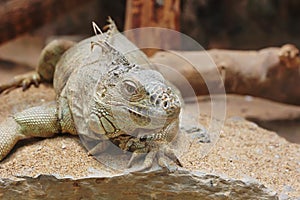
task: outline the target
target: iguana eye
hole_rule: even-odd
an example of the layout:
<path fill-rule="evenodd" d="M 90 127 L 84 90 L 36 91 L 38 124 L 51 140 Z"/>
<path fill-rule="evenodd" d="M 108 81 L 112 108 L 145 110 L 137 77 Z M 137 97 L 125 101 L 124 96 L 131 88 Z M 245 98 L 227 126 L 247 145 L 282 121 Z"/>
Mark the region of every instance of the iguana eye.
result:
<path fill-rule="evenodd" d="M 144 97 L 145 93 L 144 89 L 143 88 L 140 84 L 141 83 L 130 80 L 124 80 L 122 83 L 121 90 L 120 92 L 122 93 L 124 98 L 128 100 L 133 102 L 141 100 Z"/>
<path fill-rule="evenodd" d="M 137 87 L 136 83 L 133 83 L 135 82 L 129 80 L 125 80 L 123 83 L 123 88 L 125 91 L 127 95 L 133 95 L 137 94 L 138 90 L 137 92 Z"/>

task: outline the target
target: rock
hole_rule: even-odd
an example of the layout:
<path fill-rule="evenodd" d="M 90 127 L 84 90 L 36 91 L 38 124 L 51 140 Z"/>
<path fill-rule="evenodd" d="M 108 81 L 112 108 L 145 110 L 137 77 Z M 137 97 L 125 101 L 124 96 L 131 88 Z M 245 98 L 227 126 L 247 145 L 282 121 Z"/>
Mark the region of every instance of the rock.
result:
<path fill-rule="evenodd" d="M 56 177 L 52 175 L 40 175 L 36 177 L 19 177 L 18 180 L 2 179 L 0 185 L 0 195 L 6 199 L 36 199 L 127 199 L 201 199 L 205 200 L 220 199 L 277 199 L 276 192 L 271 191 L 261 184 L 257 182 L 249 180 L 240 180 L 228 178 L 218 175 L 184 170 L 180 170 L 175 173 L 168 173 L 160 171 L 155 171 L 144 173 L 132 173 L 110 176 L 84 177 L 77 179 L 62 177 Z"/>

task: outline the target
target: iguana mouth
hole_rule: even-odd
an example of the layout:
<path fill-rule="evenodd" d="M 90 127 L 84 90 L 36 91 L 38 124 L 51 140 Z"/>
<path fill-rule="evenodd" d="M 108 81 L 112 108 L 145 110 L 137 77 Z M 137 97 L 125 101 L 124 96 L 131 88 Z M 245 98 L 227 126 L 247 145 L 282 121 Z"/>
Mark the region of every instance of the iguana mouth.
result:
<path fill-rule="evenodd" d="M 142 126 L 144 126 L 148 125 L 151 121 L 150 117 L 146 115 L 141 113 L 142 112 L 138 112 L 132 109 L 127 108 L 128 111 L 132 120 L 136 122 L 138 124 Z"/>

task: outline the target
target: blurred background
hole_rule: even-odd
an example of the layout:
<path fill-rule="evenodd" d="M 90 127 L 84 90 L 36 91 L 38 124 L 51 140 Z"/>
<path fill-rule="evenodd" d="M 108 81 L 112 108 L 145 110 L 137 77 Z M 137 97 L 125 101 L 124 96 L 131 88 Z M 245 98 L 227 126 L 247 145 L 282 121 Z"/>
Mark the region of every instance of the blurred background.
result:
<path fill-rule="evenodd" d="M 126 3 L 130 2 L 137 8 L 148 2 L 154 4 L 154 11 L 168 2 L 172 4 L 179 4 L 179 11 L 173 11 L 178 13 L 176 20 L 179 25 L 175 28 L 190 36 L 196 40 L 206 48 L 249 49 L 257 49 L 269 46 L 278 46 L 288 43 L 292 43 L 299 47 L 300 43 L 299 35 L 300 31 L 300 1 L 296 0 L 184 0 L 177 0 L 171 1 L 165 0 L 153 0 L 149 1 L 133 0 L 128 1 L 124 0 L 70 0 L 66 1 L 52 0 L 34 0 L 30 1 L 24 0 L 2 0 L 0 3 L 0 13 L 2 18 L 0 21 L 0 41 L 4 42 L 18 36 L 23 33 L 28 33 L 41 36 L 66 35 L 92 35 L 91 25 L 91 21 L 95 21 L 100 25 L 104 25 L 108 15 L 111 16 L 116 22 L 120 30 L 124 30 L 126 14 Z"/>

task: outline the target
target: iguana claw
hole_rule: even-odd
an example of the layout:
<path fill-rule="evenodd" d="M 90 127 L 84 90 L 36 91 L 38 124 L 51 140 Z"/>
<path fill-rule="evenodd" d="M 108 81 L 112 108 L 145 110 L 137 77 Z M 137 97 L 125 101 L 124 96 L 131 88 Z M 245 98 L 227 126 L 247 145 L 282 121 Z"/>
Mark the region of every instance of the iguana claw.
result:
<path fill-rule="evenodd" d="M 3 84 L 0 84 L 0 93 L 5 92 L 3 91 L 9 90 L 13 88 L 22 87 L 23 91 L 29 88 L 31 84 L 33 84 L 37 87 L 38 87 L 41 80 L 40 76 L 37 72 L 33 71 L 35 72 L 31 72 L 21 75 L 15 76 L 12 80 L 7 83 Z"/>

